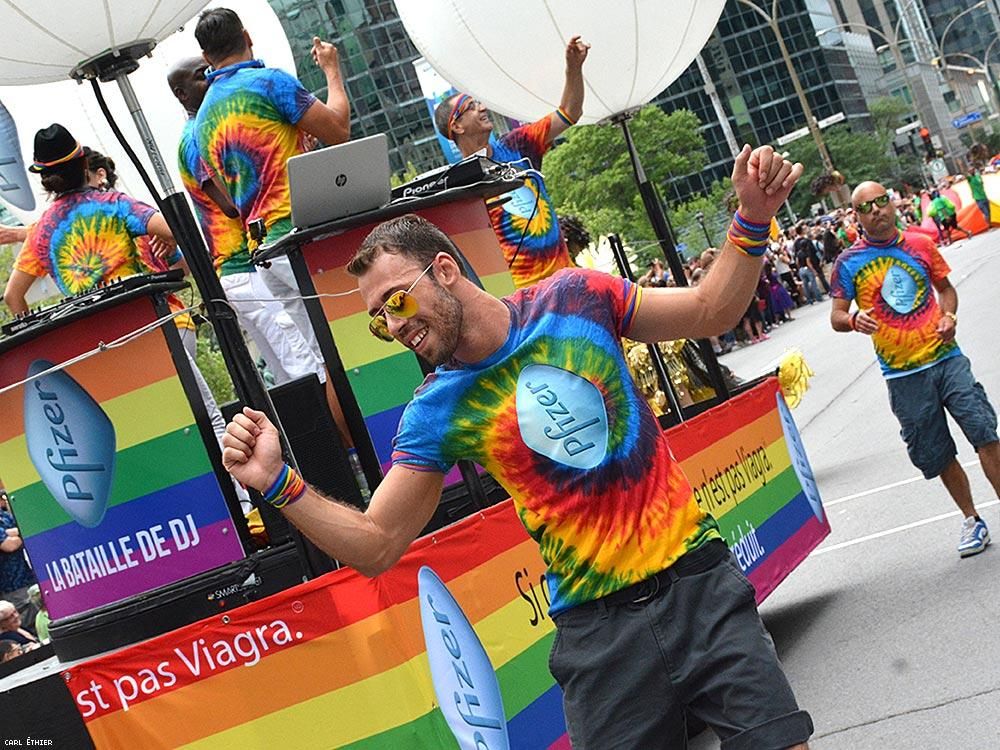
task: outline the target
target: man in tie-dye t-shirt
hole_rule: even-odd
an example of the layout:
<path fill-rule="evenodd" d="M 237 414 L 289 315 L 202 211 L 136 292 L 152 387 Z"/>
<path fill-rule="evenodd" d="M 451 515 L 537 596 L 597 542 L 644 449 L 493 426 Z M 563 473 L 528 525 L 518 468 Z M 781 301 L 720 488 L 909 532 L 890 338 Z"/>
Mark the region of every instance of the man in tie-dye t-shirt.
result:
<path fill-rule="evenodd" d="M 285 235 L 292 227 L 286 163 L 289 158 L 303 152 L 303 133 L 309 133 L 328 145 L 340 144 L 349 138 L 349 105 L 339 67 L 337 48 L 315 36 L 311 56 L 325 75 L 328 90 L 327 103 L 321 102 L 301 85 L 298 80 L 283 70 L 266 67 L 262 61 L 253 58 L 252 41 L 236 13 L 226 8 L 215 8 L 201 13 L 194 33 L 211 68 L 206 76 L 210 84 L 195 119 L 195 136 L 204 161 L 221 182 L 235 204 L 246 228 L 254 219 L 263 219 L 269 243 Z"/>
<path fill-rule="evenodd" d="M 967 476 L 957 458 L 957 450 L 944 413 L 949 412 L 978 452 L 982 468 L 996 492 L 1000 495 L 1000 445 L 998 441 L 996 413 L 955 340 L 958 301 L 957 292 L 948 279 L 950 268 L 933 241 L 920 231 L 902 232 L 897 226 L 895 205 L 881 183 L 865 182 L 856 187 L 851 201 L 866 234 L 838 257 L 832 273 L 832 328 L 842 332 L 858 332 L 870 336 L 889 392 L 891 408 L 898 419 L 910 459 L 928 480 L 939 476 L 964 517 L 958 549 L 962 558 L 982 552 L 990 542 L 988 528 L 975 509 Z"/>
<path fill-rule="evenodd" d="M 374 336 L 402 344 L 438 368 L 423 382 L 402 415 L 390 468 L 364 513 L 330 502 L 305 486 L 282 462 L 277 432 L 262 413 L 247 409 L 228 425 L 223 461 L 237 479 L 256 488 L 328 553 L 372 576 L 393 565 L 435 511 L 446 472 L 460 458 L 482 463 L 510 493 L 515 509 L 548 566 L 546 581 L 557 634 L 548 665 L 562 689 L 570 741 L 575 748 L 680 747 L 685 743 L 685 708 L 717 730 L 727 747 L 804 748 L 813 724 L 799 708 L 756 611 L 754 591 L 721 540 L 715 520 L 699 507 L 656 419 L 630 375 L 619 340 L 624 336 L 645 342 L 715 334 L 732 326 L 742 315 L 758 281 L 771 218 L 802 171 L 764 147 L 753 152 L 747 146 L 737 160 L 732 180 L 741 203 L 727 242 L 700 287 L 684 289 L 647 289 L 597 271 L 565 269 L 500 301 L 469 279 L 447 236 L 419 216 L 405 215 L 376 226 L 345 269 L 357 277 Z M 753 247 L 740 233 L 742 228 L 753 233 Z"/>
<path fill-rule="evenodd" d="M 584 90 L 582 67 L 590 48 L 575 35 L 566 46 L 566 78 L 560 106 L 552 113 L 535 122 L 518 127 L 498 138 L 493 133 L 493 123 L 486 107 L 466 94 L 456 95 L 440 103 L 435 112 L 435 122 L 439 132 L 454 141 L 464 157 L 485 149 L 489 157 L 496 161 L 510 163 L 519 169 L 534 170 L 527 175 L 523 186 L 488 203 L 490 219 L 516 286 L 520 288 L 536 283 L 559 270 L 573 265 L 552 202 L 540 173 L 543 157 L 557 137 L 578 120 L 582 113 Z"/>
<path fill-rule="evenodd" d="M 256 345 L 279 385 L 312 372 L 325 381 L 325 369 L 320 355 L 311 346 L 312 329 L 307 323 L 304 327 L 290 313 L 301 306 L 297 293 L 287 292 L 288 299 L 279 302 L 264 279 L 267 272 L 252 265 L 239 212 L 213 175 L 199 151 L 195 135 L 195 117 L 208 89 L 205 75 L 207 64 L 202 58 L 186 58 L 174 64 L 167 78 L 168 85 L 189 116 L 178 146 L 178 164 L 184 188 L 191 197 L 206 243 L 222 286 L 238 317 L 241 325 Z"/>

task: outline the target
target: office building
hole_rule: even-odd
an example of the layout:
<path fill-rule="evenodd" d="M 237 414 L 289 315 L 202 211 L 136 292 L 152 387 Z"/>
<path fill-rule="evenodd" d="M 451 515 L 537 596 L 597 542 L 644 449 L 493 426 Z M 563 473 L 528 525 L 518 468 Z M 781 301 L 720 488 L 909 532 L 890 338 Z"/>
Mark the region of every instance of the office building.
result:
<path fill-rule="evenodd" d="M 741 143 L 775 143 L 779 138 L 805 126 L 805 117 L 773 31 L 763 18 L 737 0 L 728 0 L 718 25 L 701 54 L 736 138 Z M 779 23 L 788 51 L 817 121 L 844 113 L 844 120 L 853 127 L 867 129 L 871 126 L 861 86 L 843 46 L 821 46 L 816 33 L 837 24 L 827 0 L 785 0 L 779 4 Z M 676 177 L 669 185 L 667 200 L 683 200 L 695 193 L 703 192 L 715 181 L 731 174 L 733 156 L 705 88 L 705 83 L 695 63 L 654 101 L 667 111 L 687 107 L 702 120 L 708 163 L 700 173 Z M 770 13 L 771 3 L 761 2 L 763 9 Z"/>
<path fill-rule="evenodd" d="M 422 171 L 442 165 L 443 158 L 413 64 L 419 54 L 407 35 L 392 0 L 269 0 L 288 37 L 300 77 L 305 87 L 324 100 L 326 96 L 325 78 L 311 60 L 312 36 L 318 35 L 335 44 L 340 51 L 342 71 L 351 105 L 351 132 L 353 139 L 384 132 L 389 139 L 390 166 L 393 172 L 400 173 L 410 164 Z"/>

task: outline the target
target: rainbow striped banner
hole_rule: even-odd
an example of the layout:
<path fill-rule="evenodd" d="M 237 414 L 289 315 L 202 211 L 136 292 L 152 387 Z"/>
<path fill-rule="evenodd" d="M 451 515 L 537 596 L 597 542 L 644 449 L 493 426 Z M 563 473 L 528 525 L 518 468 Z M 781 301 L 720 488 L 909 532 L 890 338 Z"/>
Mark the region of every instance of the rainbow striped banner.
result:
<path fill-rule="evenodd" d="M 391 462 L 392 443 L 404 408 L 423 379 L 416 356 L 398 342 L 386 343 L 375 340 L 368 331 L 369 315 L 359 294 L 348 294 L 344 296 L 321 298 L 323 311 L 383 471 L 387 471 Z M 433 223 L 452 239 L 475 270 L 483 287 L 494 296 L 501 297 L 513 293 L 515 288 L 492 227 L 482 198 L 473 197 L 415 211 L 422 217 Z M 345 266 L 374 225 L 368 225 L 304 245 L 302 254 L 316 291 L 321 294 L 341 294 L 357 288 L 357 280 L 346 272 Z"/>
<path fill-rule="evenodd" d="M 544 563 L 520 523 L 510 500 L 414 544 L 396 567 L 372 580 L 346 568 L 251 604 L 65 671 L 66 681 L 97 748 L 197 748 L 253 750 L 277 747 L 385 750 L 456 747 L 455 742 L 435 699 L 419 613 L 418 570 L 430 563 L 461 606 L 495 667 L 512 748 L 568 748 L 559 690 L 546 666 L 555 629 L 547 614 Z"/>
<path fill-rule="evenodd" d="M 420 570 L 427 565 L 445 586 L 475 634 L 459 633 L 459 620 L 438 589 L 424 613 L 449 626 L 436 645 L 453 657 L 461 635 L 463 655 L 471 656 L 470 641 L 478 639 L 495 671 L 501 701 L 469 701 L 459 708 L 459 717 L 475 704 L 479 716 L 491 719 L 501 702 L 511 749 L 569 749 L 559 689 L 548 671 L 547 660 L 554 636 L 543 561 L 509 500 L 414 543 L 396 566 L 372 580 L 345 569 L 107 656 L 78 664 L 63 675 L 97 748 L 185 748 L 267 750 L 275 746 L 361 750 L 434 749 L 458 746 L 436 699 L 421 621 Z M 720 526 L 762 598 L 829 532 L 801 444 L 774 379 L 670 431 L 673 448 L 705 506 L 719 514 Z M 468 670 L 478 691 L 485 683 Z"/>
<path fill-rule="evenodd" d="M 701 508 L 713 514 L 740 567 L 755 586 L 759 603 L 831 532 L 801 440 L 775 377 L 760 385 L 668 431 L 671 449 L 693 487 Z"/>
<path fill-rule="evenodd" d="M 0 395 L 0 474 L 14 499 L 14 511 L 51 618 L 60 619 L 148 591 L 243 557 L 242 546 L 225 504 L 219 480 L 165 339 L 174 329 L 156 331 Z M 50 330 L 3 353 L 0 359 L 0 387 L 8 386 L 56 362 L 64 362 L 155 320 L 153 301 L 139 298 L 108 311 Z"/>

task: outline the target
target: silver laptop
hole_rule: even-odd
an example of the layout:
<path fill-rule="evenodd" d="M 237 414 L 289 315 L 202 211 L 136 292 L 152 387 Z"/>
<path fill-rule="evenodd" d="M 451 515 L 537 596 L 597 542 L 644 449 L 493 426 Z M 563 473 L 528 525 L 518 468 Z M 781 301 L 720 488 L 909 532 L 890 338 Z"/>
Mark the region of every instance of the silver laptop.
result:
<path fill-rule="evenodd" d="M 382 207 L 390 201 L 391 193 L 387 138 L 384 133 L 313 151 L 290 158 L 287 162 L 292 220 L 295 227 L 304 229 L 348 216 Z"/>

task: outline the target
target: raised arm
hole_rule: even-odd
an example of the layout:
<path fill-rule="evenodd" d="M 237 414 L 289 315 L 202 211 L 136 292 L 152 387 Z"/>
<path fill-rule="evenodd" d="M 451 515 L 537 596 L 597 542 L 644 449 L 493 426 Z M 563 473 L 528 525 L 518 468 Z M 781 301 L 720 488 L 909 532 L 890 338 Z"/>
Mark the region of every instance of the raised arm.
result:
<path fill-rule="evenodd" d="M 569 123 L 558 112 L 552 113 L 549 134 L 549 141 L 553 140 L 567 130 L 572 124 L 577 122 L 582 114 L 585 90 L 582 67 L 591 46 L 582 42 L 581 36 L 575 35 L 569 41 L 565 50 L 566 64 L 565 82 L 560 103 L 560 110 L 569 119 Z"/>
<path fill-rule="evenodd" d="M 771 219 L 801 175 L 803 168 L 801 164 L 794 165 L 776 154 L 769 145 L 752 150 L 745 145 L 734 165 L 732 180 L 739 202 L 738 215 L 749 225 L 760 228 L 750 232 L 760 235 L 760 247 L 743 250 L 728 237 L 710 270 L 697 287 L 675 288 L 645 288 L 628 337 L 646 343 L 683 338 L 701 338 L 719 334 L 735 326 L 747 309 L 760 277 L 763 251 L 766 247 Z M 735 236 L 732 228 L 729 237 Z"/>
<path fill-rule="evenodd" d="M 7 283 L 4 293 L 4 300 L 13 314 L 21 316 L 29 310 L 26 300 L 26 294 L 37 277 L 20 270 L 13 269 Z"/>
<path fill-rule="evenodd" d="M 439 501 L 444 478 L 441 473 L 418 471 L 402 466 L 393 466 L 374 493 L 367 511 L 363 512 L 355 508 L 324 497 L 311 488 L 298 500 L 281 509 L 286 517 L 323 551 L 368 576 L 377 575 L 393 565 L 430 520 Z M 223 440 L 223 465 L 237 480 L 262 492 L 273 485 L 284 467 L 277 430 L 262 412 L 246 408 L 227 427 Z"/>
<path fill-rule="evenodd" d="M 322 69 L 326 77 L 328 94 L 326 103 L 315 101 L 298 122 L 298 127 L 328 145 L 334 145 L 348 141 L 350 133 L 350 107 L 339 65 L 339 53 L 334 45 L 323 41 L 318 37 L 313 37 L 312 56 L 317 65 Z"/>

